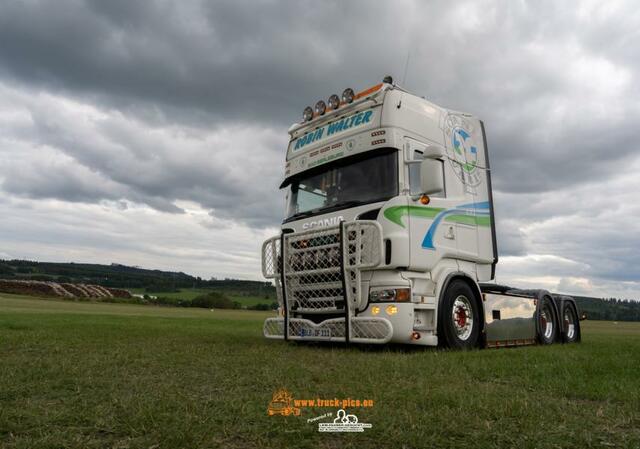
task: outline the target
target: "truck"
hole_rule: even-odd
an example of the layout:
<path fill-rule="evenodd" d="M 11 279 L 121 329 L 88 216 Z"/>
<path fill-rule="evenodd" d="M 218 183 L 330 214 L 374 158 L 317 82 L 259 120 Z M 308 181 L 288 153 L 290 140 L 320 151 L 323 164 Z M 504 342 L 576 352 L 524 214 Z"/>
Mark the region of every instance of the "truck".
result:
<path fill-rule="evenodd" d="M 289 341 L 321 341 L 374 344 L 396 343 L 461 349 L 578 342 L 581 337 L 578 308 L 573 298 L 543 290 L 522 290 L 494 283 L 498 255 L 488 147 L 484 122 L 471 114 L 443 108 L 396 85 L 391 77 L 385 77 L 382 82 L 356 93 L 352 88 L 345 89 L 340 98 L 335 94 L 304 109 L 302 120 L 290 127 L 284 177 L 280 188 L 286 190 L 286 211 L 280 233 L 262 243 L 262 275 L 275 283 L 279 307 L 277 315 L 264 320 L 263 331 L 265 338 Z"/>

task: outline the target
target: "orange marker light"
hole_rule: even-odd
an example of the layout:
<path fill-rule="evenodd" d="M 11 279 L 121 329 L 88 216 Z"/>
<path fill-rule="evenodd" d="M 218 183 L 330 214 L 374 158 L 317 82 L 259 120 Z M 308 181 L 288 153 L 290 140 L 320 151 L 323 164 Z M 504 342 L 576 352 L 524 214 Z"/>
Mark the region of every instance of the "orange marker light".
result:
<path fill-rule="evenodd" d="M 369 95 L 377 91 L 382 88 L 383 84 L 381 83 L 360 92 L 355 95 L 355 99 L 358 99 Z"/>
<path fill-rule="evenodd" d="M 410 300 L 410 289 L 406 288 L 401 288 L 403 289 L 396 289 L 396 293 L 395 300 L 397 302 L 406 302 Z"/>
<path fill-rule="evenodd" d="M 429 196 L 425 195 L 422 195 L 420 198 L 420 203 L 424 205 L 426 205 L 430 203 L 430 199 Z"/>

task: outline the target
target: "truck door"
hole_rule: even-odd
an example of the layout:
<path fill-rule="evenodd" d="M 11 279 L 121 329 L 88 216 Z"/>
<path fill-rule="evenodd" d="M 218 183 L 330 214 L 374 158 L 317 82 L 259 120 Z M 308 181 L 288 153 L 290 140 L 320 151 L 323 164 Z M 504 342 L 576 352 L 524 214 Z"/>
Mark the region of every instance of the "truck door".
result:
<path fill-rule="evenodd" d="M 457 250 L 456 224 L 446 220 L 449 210 L 453 205 L 452 201 L 447 198 L 446 191 L 439 194 L 429 196 L 429 204 L 423 204 L 420 197 L 419 164 L 408 164 L 410 192 L 408 203 L 410 238 L 410 250 L 411 268 L 421 270 L 431 270 L 441 258 L 450 257 L 455 257 Z M 422 160 L 425 145 L 419 142 L 408 139 L 407 145 L 405 148 L 407 160 L 414 161 Z M 443 160 L 443 172 L 445 168 Z"/>

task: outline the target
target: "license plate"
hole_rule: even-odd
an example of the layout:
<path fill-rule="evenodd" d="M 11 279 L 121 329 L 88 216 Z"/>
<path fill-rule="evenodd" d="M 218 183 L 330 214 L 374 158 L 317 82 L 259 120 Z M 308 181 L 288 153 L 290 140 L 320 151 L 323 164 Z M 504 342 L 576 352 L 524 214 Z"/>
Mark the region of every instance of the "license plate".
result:
<path fill-rule="evenodd" d="M 326 328 L 301 328 L 299 334 L 301 337 L 324 338 L 331 338 L 331 333 L 330 329 Z"/>

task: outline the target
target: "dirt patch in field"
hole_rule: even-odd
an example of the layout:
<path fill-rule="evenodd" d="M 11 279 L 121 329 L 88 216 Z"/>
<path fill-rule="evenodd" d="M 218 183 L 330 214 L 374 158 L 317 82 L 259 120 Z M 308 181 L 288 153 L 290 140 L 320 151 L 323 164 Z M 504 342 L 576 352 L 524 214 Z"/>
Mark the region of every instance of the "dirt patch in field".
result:
<path fill-rule="evenodd" d="M 40 296 L 47 296 L 67 298 L 88 298 L 92 299 L 115 298 L 131 298 L 131 294 L 127 290 L 108 288 L 102 286 L 89 284 L 81 284 L 61 283 L 45 281 L 17 280 L 6 280 L 0 279 L 0 292 L 6 293 L 21 294 Z"/>

